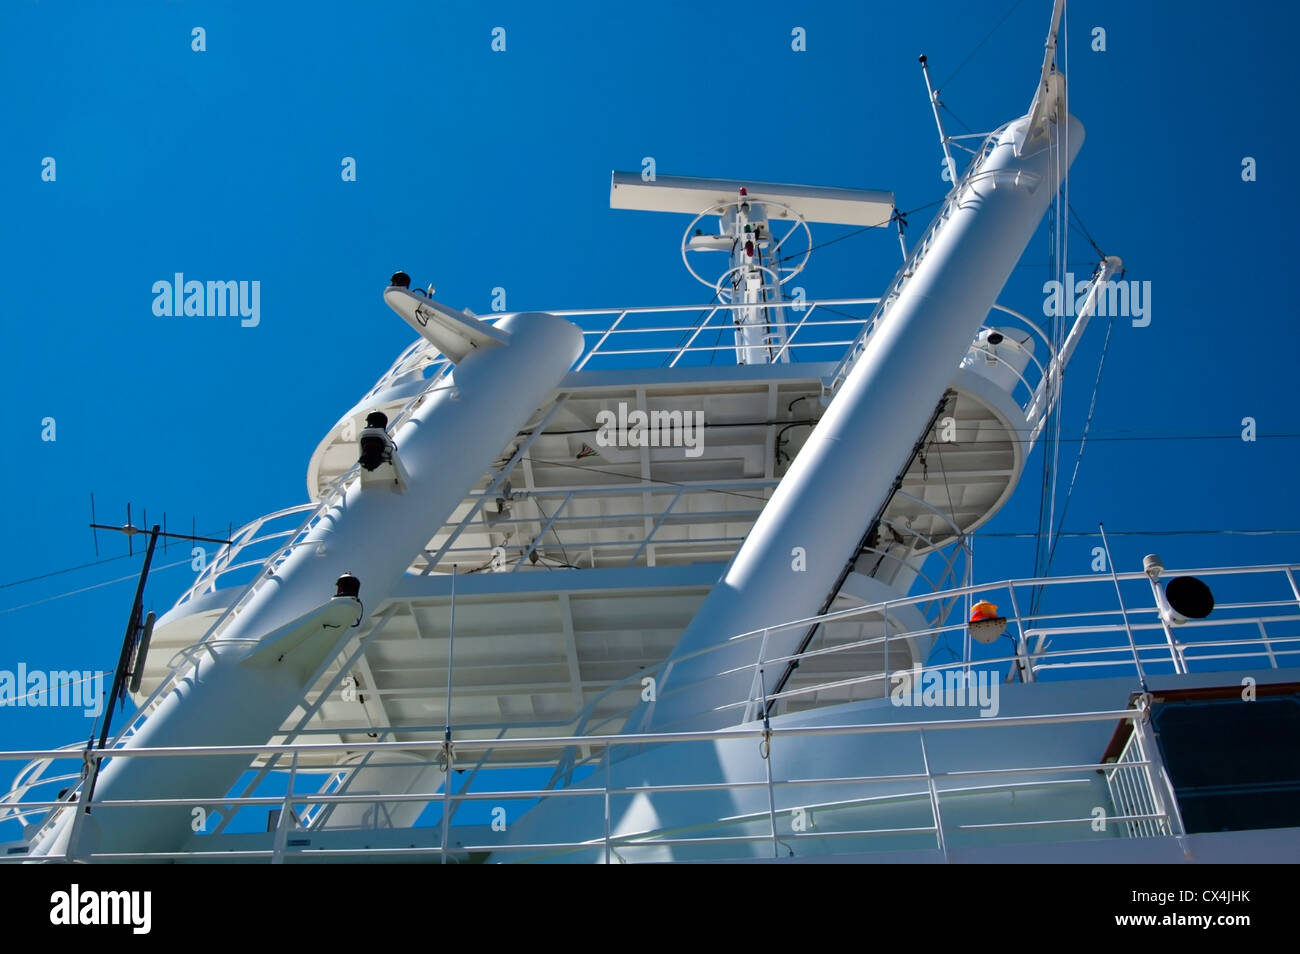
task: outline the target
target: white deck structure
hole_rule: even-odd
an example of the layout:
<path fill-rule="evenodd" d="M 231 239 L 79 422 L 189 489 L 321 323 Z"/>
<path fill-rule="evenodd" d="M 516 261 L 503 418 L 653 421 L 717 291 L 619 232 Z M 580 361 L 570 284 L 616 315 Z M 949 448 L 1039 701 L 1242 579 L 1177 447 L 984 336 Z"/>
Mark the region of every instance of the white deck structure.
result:
<path fill-rule="evenodd" d="M 1089 319 L 1092 296 L 1067 335 L 995 303 L 1083 139 L 1054 61 L 1058 3 L 1030 112 L 989 135 L 881 298 L 792 301 L 782 291 L 808 259 L 790 248 L 811 221 L 888 226 L 894 203 L 888 192 L 614 174 L 611 205 L 697 215 L 683 234 L 682 258 L 715 295 L 708 305 L 476 316 L 449 309 L 395 274 L 383 300 L 421 336 L 323 438 L 306 467 L 309 501 L 242 526 L 155 627 L 131 717 L 103 753 L 83 748 L 0 754 L 27 763 L 0 809 L 28 829 L 0 860 L 340 861 L 643 861 L 796 859 L 1137 861 L 1294 859 L 1300 828 L 1273 820 L 1266 831 L 1208 832 L 1206 801 L 1152 725 L 1187 700 L 1232 699 L 1240 686 L 1284 703 L 1300 694 L 1300 566 L 1115 571 L 1088 576 L 973 583 L 965 541 L 1010 497 L 1058 396 L 1057 383 Z M 1162 580 L 1193 574 L 1214 584 L 1214 613 L 1189 619 L 1169 609 Z M 378 470 L 358 464 L 358 441 L 375 411 L 385 415 L 392 441 Z M 360 577 L 366 614 L 350 629 L 354 601 L 322 590 L 344 568 Z M 978 643 L 970 608 L 985 599 L 1002 608 L 990 645 Z M 695 268 L 710 251 L 728 255 L 716 283 Z M 92 803 L 81 768 L 104 760 Z M 1098 290 L 1121 266 L 1104 258 L 1093 279 Z M 1052 613 L 1032 611 L 1032 593 L 1047 590 Z"/>

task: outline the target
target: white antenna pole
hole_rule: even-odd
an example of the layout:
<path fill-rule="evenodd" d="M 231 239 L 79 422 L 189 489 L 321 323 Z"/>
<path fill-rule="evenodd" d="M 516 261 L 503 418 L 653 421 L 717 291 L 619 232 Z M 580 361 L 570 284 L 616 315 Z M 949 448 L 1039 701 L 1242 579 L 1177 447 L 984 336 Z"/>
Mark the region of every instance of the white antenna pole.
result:
<path fill-rule="evenodd" d="M 910 451 L 933 414 L 935 405 L 1043 218 L 1056 189 L 1039 187 L 1057 176 L 1056 156 L 1043 149 L 1015 155 L 1029 117 L 1023 116 L 1000 128 L 944 211 L 918 260 L 805 444 L 717 584 L 713 587 L 669 656 L 655 703 L 640 707 L 627 724 L 629 731 L 694 730 L 731 725 L 739 714 L 729 706 L 748 691 L 752 649 L 730 636 L 758 632 L 773 620 L 813 617 L 861 539 L 862 524 L 845 518 L 846 506 L 870 515 L 885 504 Z M 779 656 L 797 653 L 801 630 L 778 633 L 769 649 Z M 1059 166 L 1067 168 L 1084 137 L 1080 122 L 1061 117 L 1074 125 Z"/>
<path fill-rule="evenodd" d="M 1115 256 L 1107 256 L 1101 260 L 1096 274 L 1077 313 L 1076 319 L 1058 354 L 1051 359 L 1046 372 L 1036 388 L 1025 419 L 1031 425 L 1030 446 L 1039 437 L 1053 404 L 1059 399 L 1059 387 L 1066 367 L 1099 303 L 1103 301 L 1111 280 L 1123 267 L 1121 258 Z M 1073 309 L 1075 298 L 1074 286 L 1073 273 L 1067 272 L 1057 300 L 1067 317 Z"/>
<path fill-rule="evenodd" d="M 937 91 L 933 88 L 928 70 L 927 58 L 923 53 L 919 58 L 940 138 L 941 145 L 945 156 L 946 167 L 955 188 L 958 179 L 955 164 L 950 149 L 949 140 L 945 133 L 939 111 L 940 102 L 938 98 Z"/>
<path fill-rule="evenodd" d="M 782 360 L 788 361 L 788 353 L 784 353 L 784 328 L 781 309 L 765 307 L 764 295 L 771 295 L 774 302 L 781 298 L 775 258 L 767 267 L 762 262 L 762 251 L 772 238 L 765 208 L 761 202 L 752 202 L 745 187 L 740 187 L 734 205 L 722 215 L 722 224 L 732 238 L 730 282 L 732 303 L 746 306 L 732 310 L 737 363 L 743 365 L 769 363 L 778 350 L 782 350 Z"/>

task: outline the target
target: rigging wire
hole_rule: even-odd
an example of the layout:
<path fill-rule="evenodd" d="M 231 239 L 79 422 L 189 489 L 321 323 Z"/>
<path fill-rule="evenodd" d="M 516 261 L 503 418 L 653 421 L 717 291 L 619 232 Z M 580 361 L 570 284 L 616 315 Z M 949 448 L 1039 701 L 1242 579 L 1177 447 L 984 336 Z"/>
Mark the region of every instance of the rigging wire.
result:
<path fill-rule="evenodd" d="M 1060 523 L 1064 523 L 1080 469 L 1082 458 L 1086 445 L 1088 431 L 1092 423 L 1114 325 L 1114 322 L 1107 322 L 1107 330 L 1098 366 L 1097 374 L 1085 422 L 1083 438 L 1080 442 L 1069 486 L 1066 493 L 1060 516 Z M 1049 572 L 1060 535 L 1059 528 L 1050 542 L 1044 573 Z"/>
<path fill-rule="evenodd" d="M 677 353 L 685 346 L 691 335 L 696 329 L 697 324 L 706 320 L 710 312 L 715 310 L 711 307 L 719 299 L 719 290 L 715 289 L 714 294 L 695 318 L 688 330 L 683 332 L 682 336 L 677 345 L 672 350 Z M 664 356 L 660 366 L 664 368 L 672 356 L 671 352 Z"/>
<path fill-rule="evenodd" d="M 1121 442 L 1158 442 L 1242 440 L 1240 433 L 1224 434 L 1147 434 L 1121 432 L 1108 436 L 1092 434 L 1075 436 L 1063 435 L 1059 439 L 1064 443 L 1077 443 L 1085 440 L 1094 443 Z M 722 423 L 706 425 L 707 428 L 771 426 L 815 422 L 810 419 L 803 421 L 763 421 Z M 1274 439 L 1300 439 L 1300 432 L 1296 433 L 1256 433 L 1255 440 Z M 1000 443 L 1029 445 L 1035 443 L 1026 437 L 1017 437 L 1009 434 L 998 437 Z M 590 427 L 559 432 L 547 432 L 548 436 L 598 433 L 600 427 Z M 541 460 L 535 462 L 560 464 L 560 462 Z M 615 474 L 619 476 L 630 476 L 625 474 Z"/>
<path fill-rule="evenodd" d="M 1240 433 L 1222 434 L 1160 434 L 1120 433 L 1109 435 L 1089 433 L 1079 436 L 1060 435 L 1061 443 L 1160 442 L 1237 441 L 1242 439 Z M 6 589 L 126 558 L 132 554 L 123 555 L 51 571 L 32 577 L 11 581 L 0 585 L 0 589 Z M 623 478 L 637 477 L 626 473 L 563 461 L 547 460 L 526 457 L 532 463 L 566 467 Z M 711 428 L 802 425 L 816 424 L 815 418 L 793 421 L 764 421 L 719 423 L 706 426 Z M 1254 440 L 1300 440 L 1300 432 L 1271 434 L 1257 433 Z M 601 428 L 591 427 L 547 432 L 547 436 L 557 436 L 595 433 Z M 748 499 L 767 501 L 766 497 L 741 492 L 719 489 L 707 491 Z M 650 477 L 647 482 L 676 487 L 689 487 L 685 484 Z M 183 560 L 175 563 L 152 567 L 151 573 L 178 566 L 191 561 Z M 1009 436 L 1001 438 L 1004 442 L 1030 444 L 1029 439 Z M 138 578 L 138 574 L 96 584 L 90 588 Z M 33 603 L 1 610 L 2 613 L 38 604 Z"/>
<path fill-rule="evenodd" d="M 550 530 L 560 548 L 563 555 L 565 564 L 572 565 L 562 542 L 555 528 L 555 523 L 552 521 L 550 516 L 541 505 L 540 499 L 536 497 L 530 498 L 550 526 Z M 536 546 L 541 541 L 535 541 L 534 546 L 533 553 L 536 554 Z M 538 554 L 539 560 L 541 555 Z"/>
<path fill-rule="evenodd" d="M 1166 536 L 1255 536 L 1296 535 L 1300 534 L 1300 528 L 1269 528 L 1251 529 L 1229 528 L 1198 529 L 1106 531 L 1107 536 L 1161 537 Z M 985 532 L 979 531 L 970 535 L 982 538 L 1017 538 L 1032 539 L 1038 536 L 1037 531 L 997 531 Z M 1061 531 L 1057 536 L 1069 538 L 1094 538 L 1099 536 L 1099 532 L 1094 529 L 1089 531 Z"/>
<path fill-rule="evenodd" d="M 113 670 L 92 671 L 75 680 L 70 680 L 65 683 L 60 679 L 59 686 L 66 685 L 70 687 L 85 684 L 95 679 L 115 675 Z M 59 689 L 51 685 L 43 689 L 35 689 L 22 696 L 16 696 L 5 705 L 23 705 L 19 700 L 26 700 L 40 697 L 52 693 L 59 693 Z M 43 808 L 38 811 L 45 811 Z"/>
<path fill-rule="evenodd" d="M 125 559 L 131 558 L 137 554 L 129 553 L 103 558 L 89 562 L 50 571 L 30 577 L 11 581 L 0 585 L 0 590 L 28 583 L 34 582 L 64 574 L 94 567 Z M 212 536 L 221 531 L 214 531 L 205 535 Z"/>
<path fill-rule="evenodd" d="M 129 575 L 90 585 L 59 594 L 54 595 L 22 605 L 0 609 L 0 615 L 32 607 L 107 586 L 127 581 L 135 581 L 139 579 L 139 573 Z M 192 563 L 191 559 L 187 558 L 176 562 L 152 567 L 149 572 L 150 577 L 156 572 Z"/>
<path fill-rule="evenodd" d="M 939 107 L 946 112 L 960 125 L 965 129 L 968 134 L 975 135 L 973 129 L 958 116 L 946 105 L 941 102 Z M 974 153 L 977 151 L 963 146 L 969 152 Z M 960 145 L 956 143 L 950 143 L 953 145 Z"/>
<path fill-rule="evenodd" d="M 1049 543 L 1055 528 L 1056 491 L 1059 462 L 1062 403 L 1063 375 L 1047 373 L 1044 390 L 1048 411 L 1045 422 L 1038 523 L 1039 537 L 1035 547 L 1034 576 L 1039 579 L 1045 575 L 1049 559 Z M 1067 260 L 1068 218 L 1062 214 L 1064 206 L 1068 205 L 1068 182 L 1063 181 L 1062 138 L 1065 146 L 1064 155 L 1068 158 L 1068 110 L 1063 110 L 1066 114 L 1061 125 L 1063 137 L 1052 136 L 1049 124 L 1047 148 L 1056 186 L 1048 211 L 1049 227 L 1049 277 L 1063 285 Z M 1065 318 L 1059 313 L 1053 316 L 1051 331 L 1053 353 L 1059 356 L 1062 352 Z M 1029 611 L 1032 616 L 1037 612 L 1045 591 L 1040 585 L 1032 592 Z"/>
<path fill-rule="evenodd" d="M 0 589 L 5 589 L 24 584 L 38 581 L 60 575 L 105 564 L 134 556 L 134 554 L 128 553 L 47 572 L 38 575 L 0 584 Z"/>
<path fill-rule="evenodd" d="M 1095 268 L 1097 261 L 1094 260 L 1090 261 L 1066 262 L 1066 268 Z M 1043 263 L 1019 263 L 1014 267 L 1018 269 L 1022 268 L 1041 269 L 1051 267 Z"/>
<path fill-rule="evenodd" d="M 1081 218 L 1075 209 L 1067 201 L 1067 206 L 1070 214 L 1072 215 L 1079 230 L 1091 245 L 1098 255 L 1105 259 L 1106 255 L 1084 225 Z"/>
<path fill-rule="evenodd" d="M 895 220 L 892 211 L 890 217 L 877 223 L 863 227 L 828 240 L 811 246 L 807 251 L 814 251 L 878 228 L 882 228 L 890 224 Z M 945 201 L 946 197 L 933 201 L 901 213 L 904 218 L 941 204 Z M 781 256 L 779 262 L 783 263 L 796 256 Z M 805 253 L 799 252 L 800 257 Z"/>
<path fill-rule="evenodd" d="M 1009 10 L 979 42 L 951 74 L 935 88 L 936 93 L 948 84 L 970 61 L 983 46 L 1017 9 L 1024 0 L 1017 0 Z"/>
<path fill-rule="evenodd" d="M 1156 537 L 1193 536 L 1247 536 L 1251 537 L 1300 535 L 1300 527 L 1294 528 L 1225 528 L 1107 531 L 1107 536 Z M 0 614 L 5 614 L 122 582 L 138 580 L 138 573 L 53 595 L 24 605 L 0 609 Z M 971 533 L 970 537 L 1010 539 L 1036 539 L 1041 535 L 1035 531 L 978 531 Z M 1096 538 L 1099 531 L 1062 531 L 1056 534 L 1056 538 Z M 190 561 L 182 560 L 175 563 L 151 567 L 150 574 L 179 566 Z M 490 564 L 485 564 L 469 573 L 484 569 Z M 552 558 L 538 557 L 555 562 Z M 575 569 L 580 567 L 568 565 Z M 712 491 L 722 493 L 726 491 Z"/>

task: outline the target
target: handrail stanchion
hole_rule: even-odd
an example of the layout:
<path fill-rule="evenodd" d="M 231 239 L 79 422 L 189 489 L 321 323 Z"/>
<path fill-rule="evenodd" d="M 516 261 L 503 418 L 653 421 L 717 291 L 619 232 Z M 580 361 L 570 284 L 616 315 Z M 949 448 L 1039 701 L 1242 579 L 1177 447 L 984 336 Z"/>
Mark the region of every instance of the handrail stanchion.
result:
<path fill-rule="evenodd" d="M 603 344 L 618 327 L 622 320 L 628 314 L 628 310 L 624 309 L 605 331 L 601 336 L 596 343 L 581 360 L 574 370 L 581 371 L 592 357 L 596 355 Z"/>
<path fill-rule="evenodd" d="M 1017 627 L 1017 656 L 1025 659 L 1023 664 L 1017 663 L 1022 683 L 1029 683 L 1035 681 L 1035 675 L 1024 624 L 1018 603 L 1014 582 L 1009 582 L 1008 588 L 1014 616 Z"/>
<path fill-rule="evenodd" d="M 704 319 L 696 328 L 684 346 L 678 350 L 668 365 L 669 368 L 674 368 L 682 356 L 689 351 L 695 340 L 717 313 L 721 305 L 712 307 L 712 309 Z"/>
<path fill-rule="evenodd" d="M 790 334 L 786 337 L 777 353 L 772 359 L 772 363 L 776 363 L 790 351 L 793 345 L 793 339 L 804 326 L 805 322 L 810 318 L 818 303 L 814 301 L 808 304 L 804 313 L 795 325 Z M 784 310 L 786 302 L 777 303 L 778 307 Z M 796 308 L 792 303 L 789 307 Z"/>
<path fill-rule="evenodd" d="M 946 845 L 946 840 L 943 827 L 937 789 L 930 765 L 925 739 L 925 729 L 919 729 L 919 736 L 923 767 L 927 780 L 938 846 L 945 862 L 949 861 Z"/>
<path fill-rule="evenodd" d="M 777 834 L 774 789 L 771 762 L 771 742 L 772 736 L 768 711 L 764 674 L 764 669 L 759 667 L 759 680 L 762 693 L 763 730 L 760 745 L 760 754 L 765 765 L 771 838 L 774 858 L 779 858 L 779 842 Z M 768 635 L 765 629 L 764 636 Z"/>
<path fill-rule="evenodd" d="M 755 666 L 755 676 L 751 683 L 750 693 L 742 720 L 742 722 L 748 722 L 753 720 L 757 714 L 754 709 L 754 702 L 761 699 L 762 713 L 766 718 L 767 710 L 766 698 L 763 694 L 762 677 L 765 654 L 769 631 L 765 627 L 760 643 L 760 647 Z"/>
<path fill-rule="evenodd" d="M 604 856 L 606 865 L 611 864 L 611 809 L 610 800 L 611 746 L 606 744 L 605 751 L 604 796 Z"/>
<path fill-rule="evenodd" d="M 666 508 L 658 516 L 636 550 L 627 563 L 628 568 L 634 566 L 635 562 L 650 544 L 652 539 L 668 516 L 674 509 L 687 489 L 684 485 L 679 487 L 676 494 Z"/>
<path fill-rule="evenodd" d="M 1260 632 L 1261 640 L 1263 644 L 1270 663 L 1270 667 L 1278 670 L 1279 666 L 1271 643 L 1267 635 L 1266 627 L 1262 618 L 1256 618 L 1256 622 Z"/>
<path fill-rule="evenodd" d="M 284 798 L 277 823 L 271 860 L 271 864 L 279 864 L 283 863 L 289 828 L 293 818 L 292 799 L 298 765 L 298 753 L 294 751 L 290 763 L 289 774 Z M 238 808 L 231 812 L 231 817 L 238 812 Z"/>
<path fill-rule="evenodd" d="M 889 603 L 887 600 L 882 606 L 883 663 L 882 667 L 884 679 L 883 684 L 885 688 L 885 693 L 888 694 L 891 688 L 890 675 L 889 645 L 890 641 L 889 628 Z"/>

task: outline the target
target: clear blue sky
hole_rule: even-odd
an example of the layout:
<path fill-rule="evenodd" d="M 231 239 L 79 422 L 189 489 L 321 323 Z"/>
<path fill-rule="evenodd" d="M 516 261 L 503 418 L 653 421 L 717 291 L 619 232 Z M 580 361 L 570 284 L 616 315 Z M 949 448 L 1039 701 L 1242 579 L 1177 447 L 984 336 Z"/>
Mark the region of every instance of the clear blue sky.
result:
<path fill-rule="evenodd" d="M 507 289 L 509 310 L 700 302 L 706 295 L 679 267 L 677 218 L 608 210 L 609 172 L 654 156 L 660 173 L 893 189 L 903 210 L 941 199 L 940 151 L 915 56 L 926 52 L 948 108 L 973 130 L 986 131 L 1024 112 L 1033 93 L 1051 2 L 1024 0 L 966 64 L 960 65 L 1011 6 L 1010 2 L 655 4 L 415 3 L 14 3 L 0 7 L 4 148 L 0 150 L 6 370 L 0 420 L 7 462 L 0 474 L 6 508 L 0 579 L 0 667 L 111 669 L 120 645 L 132 581 L 25 606 L 136 572 L 137 557 L 13 586 L 16 581 L 92 561 L 88 500 L 93 490 L 101 518 L 120 521 L 127 501 L 208 533 L 305 500 L 305 465 L 318 440 L 413 337 L 379 299 L 388 275 L 399 265 L 453 306 L 487 312 L 493 286 Z M 1124 257 L 1130 278 L 1152 282 L 1152 325 L 1116 327 L 1090 442 L 1066 524 L 1071 529 L 1145 530 L 1300 526 L 1287 486 L 1297 463 L 1295 393 L 1295 135 L 1280 104 L 1294 84 L 1291 59 L 1274 39 L 1295 33 L 1296 9 L 1273 3 L 1137 2 L 1074 3 L 1068 44 L 1072 107 L 1089 132 L 1071 181 L 1071 202 L 1105 250 Z M 896 238 L 884 229 L 818 251 L 804 283 L 811 298 L 878 294 L 898 264 Z M 261 325 L 243 329 L 235 319 L 157 318 L 151 286 L 179 271 L 194 279 L 261 281 Z M 1174 537 L 1160 544 L 1171 566 L 1295 560 L 1296 537 Z M 0 711 L 0 748 L 50 746 L 86 737 L 90 722 L 63 709 Z M 1066 434 L 1080 434 L 1104 329 L 1094 324 L 1067 379 Z M 1049 247 L 1043 230 L 1001 300 L 1032 314 L 1040 309 Z M 980 579 L 1029 574 L 1033 547 L 993 537 L 977 542 Z M 1037 451 L 1017 496 L 989 531 L 1033 530 L 1037 519 Z M 192 577 L 188 564 L 153 575 L 147 603 L 165 612 Z M 1094 541 L 1063 540 L 1053 569 L 1085 573 Z M 1119 566 L 1135 570 L 1150 541 L 1116 540 Z M 1244 416 L 1258 419 L 1259 441 L 1237 440 Z M 1069 259 L 1086 264 L 1093 253 L 1075 232 Z M 1258 160 L 1258 182 L 1241 181 L 1242 157 Z M 340 161 L 356 158 L 357 182 L 341 181 Z M 1089 49 L 1094 26 L 1106 29 L 1106 52 Z M 791 51 L 792 28 L 806 29 L 807 51 Z M 191 28 L 206 30 L 206 52 L 192 51 Z M 1060 460 L 1067 481 L 1077 443 L 1067 443 Z M 506 52 L 489 48 L 496 26 L 506 28 Z M 56 442 L 41 441 L 45 417 L 56 419 Z M 45 156 L 56 159 L 56 181 L 41 179 Z M 121 541 L 101 538 L 101 555 L 121 553 Z M 737 139 L 746 117 L 770 122 Z M 17 766 L 0 763 L 0 786 Z"/>

